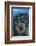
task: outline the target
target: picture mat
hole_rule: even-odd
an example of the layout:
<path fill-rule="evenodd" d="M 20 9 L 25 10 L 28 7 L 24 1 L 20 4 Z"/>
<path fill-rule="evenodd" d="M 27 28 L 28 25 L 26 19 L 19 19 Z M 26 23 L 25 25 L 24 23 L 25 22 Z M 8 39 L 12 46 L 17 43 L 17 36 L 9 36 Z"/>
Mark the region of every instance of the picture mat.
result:
<path fill-rule="evenodd" d="M 25 5 L 10 5 L 10 40 L 32 40 L 32 6 L 31 6 L 27 5 L 29 6 Z M 29 36 L 15 36 L 11 37 L 11 30 L 12 32 L 11 28 L 11 7 L 30 7 L 29 14 Z M 12 34 L 13 34 L 14 33 L 12 33 Z"/>

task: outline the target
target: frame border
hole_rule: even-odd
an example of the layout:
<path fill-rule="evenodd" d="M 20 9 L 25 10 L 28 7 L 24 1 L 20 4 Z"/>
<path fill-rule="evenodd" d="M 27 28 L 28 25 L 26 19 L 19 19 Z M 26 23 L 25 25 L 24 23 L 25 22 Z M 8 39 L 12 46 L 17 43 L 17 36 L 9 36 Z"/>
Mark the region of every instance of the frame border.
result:
<path fill-rule="evenodd" d="M 29 2 L 18 2 L 6 1 L 5 4 L 5 44 L 9 44 L 22 43 L 30 43 L 35 42 L 35 3 Z M 33 34 L 32 39 L 33 40 L 21 40 L 11 41 L 10 38 L 10 16 L 9 11 L 10 13 L 9 6 L 11 5 L 31 5 L 33 7 L 33 11 L 32 22 L 33 22 L 32 25 L 32 31 L 33 29 L 32 36 Z"/>

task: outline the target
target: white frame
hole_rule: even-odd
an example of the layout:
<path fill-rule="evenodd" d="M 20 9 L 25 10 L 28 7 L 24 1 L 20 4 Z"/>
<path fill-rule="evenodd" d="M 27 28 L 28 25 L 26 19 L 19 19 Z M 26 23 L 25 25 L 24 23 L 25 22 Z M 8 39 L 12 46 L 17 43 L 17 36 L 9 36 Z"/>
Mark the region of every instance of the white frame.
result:
<path fill-rule="evenodd" d="M 10 40 L 28 40 L 32 40 L 32 6 L 27 5 L 29 6 L 25 5 L 10 5 Z M 11 7 L 30 7 L 29 14 L 29 36 L 17 36 L 13 37 L 15 36 L 11 37 Z M 21 38 L 22 39 L 20 39 L 20 38 Z"/>

